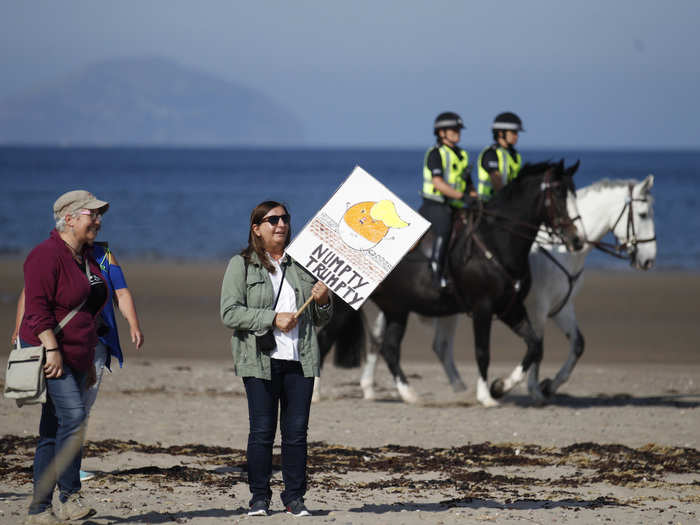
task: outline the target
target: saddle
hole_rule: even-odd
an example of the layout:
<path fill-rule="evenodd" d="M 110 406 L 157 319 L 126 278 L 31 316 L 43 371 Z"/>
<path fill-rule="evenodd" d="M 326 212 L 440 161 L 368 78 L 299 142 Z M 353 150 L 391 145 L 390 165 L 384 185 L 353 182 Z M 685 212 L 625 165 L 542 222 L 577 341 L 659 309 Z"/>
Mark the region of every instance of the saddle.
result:
<path fill-rule="evenodd" d="M 464 263 L 470 259 L 473 253 L 474 235 L 482 219 L 482 206 L 480 205 L 464 209 L 460 209 L 454 213 L 453 218 L 452 232 L 448 246 L 448 253 L 450 252 L 458 240 L 461 236 L 465 236 L 465 248 L 463 262 Z"/>
<path fill-rule="evenodd" d="M 462 236 L 466 238 L 465 252 L 463 262 L 468 261 L 473 252 L 473 240 L 474 234 L 482 218 L 482 206 L 473 206 L 475 207 L 458 209 L 453 213 L 451 235 L 447 246 L 445 258 L 449 261 L 449 255 Z M 429 259 L 432 252 L 433 235 L 430 229 L 414 244 L 409 253 L 417 251 Z M 447 269 L 449 272 L 449 264 Z"/>

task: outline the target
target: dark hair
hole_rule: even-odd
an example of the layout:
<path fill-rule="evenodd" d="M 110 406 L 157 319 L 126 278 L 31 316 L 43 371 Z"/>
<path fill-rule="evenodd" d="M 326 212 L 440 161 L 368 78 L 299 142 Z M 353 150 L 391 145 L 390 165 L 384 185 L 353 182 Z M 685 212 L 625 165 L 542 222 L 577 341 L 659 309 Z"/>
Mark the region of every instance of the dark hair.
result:
<path fill-rule="evenodd" d="M 492 130 L 493 138 L 494 142 L 498 142 L 499 137 L 500 137 L 502 133 L 504 138 L 505 138 L 505 132 L 502 130 Z"/>
<path fill-rule="evenodd" d="M 285 211 L 285 213 L 289 213 L 287 208 L 284 204 L 274 201 L 264 201 L 256 206 L 251 212 L 250 217 L 248 244 L 246 248 L 242 250 L 241 254 L 249 264 L 252 253 L 256 253 L 263 266 L 271 273 L 275 273 L 275 267 L 269 260 L 262 242 L 253 232 L 253 226 L 261 224 L 262 220 L 269 211 L 277 207 L 282 207 Z M 291 237 L 291 227 L 289 227 L 285 241 L 285 247 L 290 243 Z"/>

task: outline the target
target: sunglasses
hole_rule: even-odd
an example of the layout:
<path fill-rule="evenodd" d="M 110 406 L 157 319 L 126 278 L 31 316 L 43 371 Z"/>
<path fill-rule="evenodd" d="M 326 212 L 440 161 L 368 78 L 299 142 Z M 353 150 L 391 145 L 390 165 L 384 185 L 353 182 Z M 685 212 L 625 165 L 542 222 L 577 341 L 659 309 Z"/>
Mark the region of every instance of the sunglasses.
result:
<path fill-rule="evenodd" d="M 285 214 L 281 215 L 276 215 L 268 216 L 262 219 L 259 223 L 268 222 L 275 227 L 279 223 L 280 219 L 286 224 L 289 225 L 290 223 L 290 214 Z"/>

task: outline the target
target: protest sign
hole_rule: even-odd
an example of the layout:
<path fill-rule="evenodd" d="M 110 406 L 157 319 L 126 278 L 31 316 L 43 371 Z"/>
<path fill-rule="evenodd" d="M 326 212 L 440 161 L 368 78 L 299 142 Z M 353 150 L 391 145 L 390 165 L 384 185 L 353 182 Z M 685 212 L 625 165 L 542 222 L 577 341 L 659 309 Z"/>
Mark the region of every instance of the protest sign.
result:
<path fill-rule="evenodd" d="M 358 165 L 329 200 L 294 239 L 287 248 L 287 253 L 352 307 L 358 309 L 429 227 L 430 223 L 408 206 L 382 184 Z"/>

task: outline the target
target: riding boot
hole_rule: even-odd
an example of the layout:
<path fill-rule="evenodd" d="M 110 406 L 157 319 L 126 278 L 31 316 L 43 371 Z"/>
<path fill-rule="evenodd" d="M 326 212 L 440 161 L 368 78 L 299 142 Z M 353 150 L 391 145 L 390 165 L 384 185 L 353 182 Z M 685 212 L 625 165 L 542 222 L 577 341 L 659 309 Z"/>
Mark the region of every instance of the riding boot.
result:
<path fill-rule="evenodd" d="M 432 277 L 432 283 L 435 288 L 441 288 L 446 286 L 446 281 L 443 276 L 444 258 L 445 245 L 444 238 L 440 236 L 436 236 L 434 240 L 430 261 L 430 266 Z"/>

